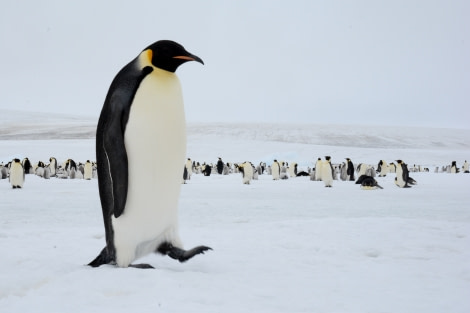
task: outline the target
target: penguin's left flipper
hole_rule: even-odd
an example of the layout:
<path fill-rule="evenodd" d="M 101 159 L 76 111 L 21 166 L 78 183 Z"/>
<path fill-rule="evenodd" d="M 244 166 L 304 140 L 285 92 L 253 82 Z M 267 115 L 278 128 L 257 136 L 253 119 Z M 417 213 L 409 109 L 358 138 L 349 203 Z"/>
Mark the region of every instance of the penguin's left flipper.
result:
<path fill-rule="evenodd" d="M 204 254 L 205 251 L 212 250 L 212 248 L 205 246 L 198 246 L 189 250 L 185 250 L 174 246 L 170 243 L 166 242 L 164 243 L 163 243 L 158 247 L 157 252 L 161 253 L 161 254 L 170 256 L 172 258 L 177 260 L 181 262 L 185 262 L 193 257 L 198 254 Z"/>

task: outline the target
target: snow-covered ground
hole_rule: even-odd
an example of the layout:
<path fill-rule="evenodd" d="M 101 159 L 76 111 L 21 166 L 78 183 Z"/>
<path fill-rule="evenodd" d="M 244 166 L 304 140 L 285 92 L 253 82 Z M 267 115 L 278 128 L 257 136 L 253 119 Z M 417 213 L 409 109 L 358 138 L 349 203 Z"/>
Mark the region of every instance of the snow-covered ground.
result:
<path fill-rule="evenodd" d="M 408 189 L 400 189 L 393 184 L 394 173 L 377 179 L 384 190 L 364 191 L 352 182 L 335 181 L 332 188 L 324 188 L 322 182 L 312 182 L 305 176 L 275 182 L 266 174 L 247 186 L 242 184 L 241 174 L 201 176 L 196 174 L 183 186 L 180 201 L 180 233 L 186 248 L 201 244 L 209 245 L 214 249 L 183 264 L 166 257 L 152 255 L 140 260 L 154 266 L 156 270 L 120 269 L 109 266 L 91 268 L 86 266 L 104 246 L 104 230 L 96 180 L 44 179 L 28 174 L 23 190 L 12 189 L 7 180 L 0 180 L 0 312 L 324 312 L 356 312 L 465 313 L 470 311 L 470 174 L 434 173 L 434 168 L 449 164 L 455 160 L 459 166 L 470 157 L 470 130 L 408 129 L 390 127 L 289 125 L 188 125 L 188 157 L 201 162 L 216 162 L 219 156 L 226 162 L 271 162 L 275 159 L 298 163 L 302 170 L 313 166 L 315 158 L 331 155 L 334 163 L 342 163 L 347 156 L 356 164 L 363 162 L 376 165 L 380 158 L 391 162 L 397 159 L 431 168 L 429 173 L 410 173 L 419 183 Z M 65 136 L 63 131 L 69 119 L 18 120 L 11 113 L 9 123 L 1 117 L 0 162 L 6 162 L 15 157 L 46 161 L 53 155 L 61 162 L 70 157 L 77 161 L 94 160 L 93 119 L 79 120 Z M 43 135 L 32 138 L 34 131 L 26 130 L 33 122 L 42 125 Z"/>

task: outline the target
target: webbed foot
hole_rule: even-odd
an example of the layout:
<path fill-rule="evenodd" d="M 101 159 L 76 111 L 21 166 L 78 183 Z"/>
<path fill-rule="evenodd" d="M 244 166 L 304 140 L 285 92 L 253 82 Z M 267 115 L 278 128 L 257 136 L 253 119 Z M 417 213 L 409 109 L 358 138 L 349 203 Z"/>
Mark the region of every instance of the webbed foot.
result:
<path fill-rule="evenodd" d="M 198 246 L 189 250 L 185 250 L 174 246 L 168 242 L 164 242 L 166 243 L 162 243 L 157 249 L 157 252 L 161 253 L 161 254 L 170 256 L 172 258 L 177 260 L 181 262 L 185 262 L 193 257 L 198 254 L 204 254 L 205 251 L 212 250 L 212 248 L 205 246 Z"/>

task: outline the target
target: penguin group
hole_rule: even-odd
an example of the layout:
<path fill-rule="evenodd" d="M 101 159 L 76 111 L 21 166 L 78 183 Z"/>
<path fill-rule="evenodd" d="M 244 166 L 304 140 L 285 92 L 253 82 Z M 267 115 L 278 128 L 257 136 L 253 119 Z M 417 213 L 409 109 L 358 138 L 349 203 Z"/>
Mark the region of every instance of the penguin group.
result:
<path fill-rule="evenodd" d="M 197 162 L 193 161 L 189 166 L 192 173 L 200 174 L 206 172 L 215 174 L 224 175 L 235 173 L 242 173 L 242 184 L 250 184 L 250 180 L 257 180 L 259 175 L 270 175 L 274 181 L 280 180 L 284 180 L 295 177 L 309 176 L 311 181 L 322 181 L 327 188 L 331 188 L 335 180 L 348 181 L 353 181 L 360 186 L 361 189 L 368 190 L 383 189 L 376 179 L 376 177 L 381 178 L 391 174 L 395 175 L 394 184 L 400 188 L 409 188 L 417 184 L 416 180 L 410 177 L 410 173 L 421 172 L 429 172 L 429 168 L 416 164 L 409 168 L 407 163 L 402 160 L 398 160 L 389 163 L 382 159 L 378 161 L 376 165 L 364 163 L 359 163 L 356 167 L 350 158 L 345 158 L 343 162 L 339 163 L 333 163 L 330 155 L 323 158 L 319 157 L 315 160 L 313 167 L 308 167 L 304 170 L 300 169 L 297 162 L 292 162 L 280 161 L 275 158 L 269 166 L 266 162 L 261 162 L 256 166 L 251 162 L 247 161 L 239 163 L 223 163 L 220 157 L 216 163 Z M 442 170 L 451 173 L 456 173 L 461 172 L 454 162 Z M 461 171 L 468 174 L 469 166 L 466 160 Z"/>
<path fill-rule="evenodd" d="M 73 159 L 68 159 L 59 165 L 56 158 L 54 157 L 49 158 L 49 163 L 44 163 L 43 161 L 39 161 L 33 164 L 26 156 L 23 160 L 16 158 L 6 164 L 2 162 L 0 165 L 0 179 L 8 179 L 13 189 L 19 189 L 23 187 L 26 175 L 35 175 L 44 179 L 56 178 L 67 179 L 83 179 L 90 180 L 97 177 L 97 164 L 88 160 L 83 163 L 79 162 L 78 165 Z"/>

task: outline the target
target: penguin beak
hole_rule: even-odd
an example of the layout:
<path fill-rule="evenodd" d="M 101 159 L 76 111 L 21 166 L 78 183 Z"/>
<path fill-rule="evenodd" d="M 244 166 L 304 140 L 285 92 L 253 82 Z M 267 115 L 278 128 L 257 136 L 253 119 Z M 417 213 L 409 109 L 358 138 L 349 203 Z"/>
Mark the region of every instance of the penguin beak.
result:
<path fill-rule="evenodd" d="M 179 59 L 187 61 L 196 61 L 204 65 L 204 63 L 201 58 L 198 57 L 194 55 L 190 54 L 186 55 L 174 56 L 173 58 Z"/>

